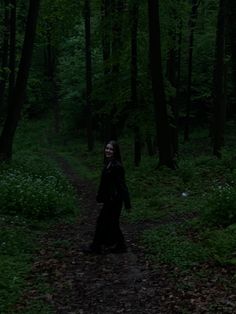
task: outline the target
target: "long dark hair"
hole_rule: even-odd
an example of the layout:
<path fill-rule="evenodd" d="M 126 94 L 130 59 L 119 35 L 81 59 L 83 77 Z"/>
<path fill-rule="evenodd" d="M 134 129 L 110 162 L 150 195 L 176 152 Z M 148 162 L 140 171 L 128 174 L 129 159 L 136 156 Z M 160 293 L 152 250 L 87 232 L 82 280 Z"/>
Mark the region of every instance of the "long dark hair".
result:
<path fill-rule="evenodd" d="M 111 144 L 114 150 L 114 153 L 113 157 L 115 160 L 120 162 L 121 164 L 122 162 L 120 150 L 119 143 L 118 145 L 117 141 L 113 140 L 109 140 L 108 143 L 107 141 L 104 147 L 104 163 L 107 163 L 107 159 L 105 155 L 105 149 L 108 144 Z"/>

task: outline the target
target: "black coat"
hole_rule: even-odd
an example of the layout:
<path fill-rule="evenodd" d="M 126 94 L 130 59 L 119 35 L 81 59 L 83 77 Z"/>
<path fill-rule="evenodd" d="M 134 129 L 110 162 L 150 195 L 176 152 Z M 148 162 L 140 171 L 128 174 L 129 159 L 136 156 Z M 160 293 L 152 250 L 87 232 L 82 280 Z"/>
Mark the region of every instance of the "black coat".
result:
<path fill-rule="evenodd" d="M 123 201 L 126 209 L 131 208 L 130 199 L 128 189 L 126 185 L 124 169 L 122 165 L 119 161 L 112 160 L 103 168 L 100 182 L 96 199 L 100 203 L 104 203 L 114 201 Z"/>

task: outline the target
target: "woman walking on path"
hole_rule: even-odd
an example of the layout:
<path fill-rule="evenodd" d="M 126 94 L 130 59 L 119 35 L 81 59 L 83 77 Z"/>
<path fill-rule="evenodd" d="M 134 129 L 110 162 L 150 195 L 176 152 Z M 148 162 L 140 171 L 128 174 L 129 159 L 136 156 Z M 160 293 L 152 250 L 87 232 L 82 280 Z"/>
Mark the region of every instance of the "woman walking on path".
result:
<path fill-rule="evenodd" d="M 102 171 L 100 182 L 96 199 L 98 203 L 103 203 L 103 206 L 97 220 L 96 228 L 94 238 L 92 243 L 88 248 L 83 251 L 86 253 L 102 253 L 103 249 L 107 250 L 112 253 L 123 253 L 127 251 L 125 241 L 122 233 L 120 229 L 119 220 L 123 204 L 124 203 L 126 209 L 130 210 L 131 207 L 129 194 L 127 186 L 126 186 L 124 169 L 122 165 L 120 151 L 118 143 L 115 141 L 109 141 L 106 145 L 104 151 L 104 167 Z"/>

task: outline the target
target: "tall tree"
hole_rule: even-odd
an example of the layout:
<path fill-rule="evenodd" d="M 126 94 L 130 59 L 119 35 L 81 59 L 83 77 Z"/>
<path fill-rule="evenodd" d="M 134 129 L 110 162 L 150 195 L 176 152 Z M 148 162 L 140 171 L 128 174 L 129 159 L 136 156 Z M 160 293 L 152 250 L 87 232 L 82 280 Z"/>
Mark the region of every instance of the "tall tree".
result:
<path fill-rule="evenodd" d="M 37 20 L 39 9 L 40 0 L 30 0 L 24 40 L 19 68 L 15 85 L 13 97 L 11 98 L 11 102 L 8 108 L 7 116 L 0 138 L 0 161 L 7 161 L 11 160 L 13 143 L 15 132 L 19 121 L 22 108 L 24 102 L 24 98 L 26 89 L 28 76 L 32 57 L 34 40 L 36 31 Z"/>
<path fill-rule="evenodd" d="M 179 63 L 178 57 L 180 58 L 180 54 L 178 55 L 178 48 L 176 46 L 177 38 L 179 39 L 181 38 L 177 31 L 180 32 L 180 29 L 177 30 L 177 25 L 174 24 L 169 31 L 170 45 L 168 50 L 167 61 L 167 78 L 171 87 L 175 89 L 176 93 L 172 93 L 169 97 L 168 103 L 172 112 L 170 119 L 170 123 L 171 135 L 174 153 L 176 156 L 178 153 L 178 114 L 177 93 L 178 95 L 177 88 L 179 87 L 177 81 L 178 77 L 177 76 L 180 68 L 176 68 L 179 66 L 178 61 Z M 179 19 L 178 14 L 178 7 L 174 6 L 176 7 L 172 7 L 171 14 L 172 18 L 176 21 Z M 179 37 L 176 36 L 179 35 Z"/>
<path fill-rule="evenodd" d="M 110 37 L 110 24 L 109 22 L 111 17 L 110 16 L 111 13 L 110 10 L 111 3 L 110 5 L 110 0 L 102 0 L 101 11 L 101 21 L 102 35 L 101 33 L 102 39 L 102 46 L 103 60 L 103 64 L 105 80 L 106 80 L 107 76 L 107 75 L 110 71 L 110 68 L 109 63 L 111 51 L 110 46 L 111 48 L 110 42 L 111 38 Z"/>
<path fill-rule="evenodd" d="M 55 134 L 58 134 L 60 130 L 60 109 L 58 95 L 58 91 L 56 75 L 56 51 L 55 53 L 56 48 L 54 46 L 52 42 L 52 30 L 51 25 L 48 24 L 46 28 L 46 37 L 45 58 L 45 62 L 46 74 L 51 86 L 51 100 L 53 112 L 54 120 L 54 130 Z"/>
<path fill-rule="evenodd" d="M 234 106 L 234 112 L 236 112 L 235 110 L 236 96 L 236 22 L 235 24 L 236 16 L 236 2 L 233 0 L 226 0 L 227 9 L 226 13 L 228 18 L 227 23 L 227 29 L 229 34 L 230 46 L 231 50 L 232 70 L 233 86 Z"/>
<path fill-rule="evenodd" d="M 15 84 L 15 77 L 16 57 L 16 0 L 10 0 L 10 11 L 11 9 L 10 18 L 10 35 L 9 64 L 9 68 L 10 72 L 9 77 L 9 88 L 8 105 L 10 105 L 11 99 L 13 97 L 13 93 Z"/>
<path fill-rule="evenodd" d="M 9 39 L 9 0 L 5 0 L 4 3 L 4 11 L 3 30 L 3 34 L 2 53 L 1 72 L 0 87 L 0 106 L 1 108 L 4 100 L 4 98 L 5 90 L 7 78 L 8 57 Z"/>
<path fill-rule="evenodd" d="M 139 4 L 137 0 L 132 0 L 131 3 L 130 15 L 131 19 L 131 102 L 133 111 L 135 114 L 135 118 L 133 122 L 134 124 L 134 162 L 135 166 L 139 166 L 141 159 L 141 139 L 139 122 L 138 115 L 139 106 L 138 105 L 139 101 L 138 100 L 138 71 L 137 48 L 137 40 L 138 24 L 138 20 Z"/>
<path fill-rule="evenodd" d="M 214 72 L 213 77 L 213 97 L 214 111 L 213 134 L 214 138 L 213 147 L 213 152 L 217 157 L 221 157 L 221 148 L 224 142 L 224 131 L 226 112 L 225 92 L 224 87 L 225 86 L 224 81 L 225 77 L 224 72 L 224 62 L 225 40 L 225 15 L 226 9 L 225 4 L 225 0 L 220 0 L 219 5 L 219 9 L 217 21 L 216 41 L 215 54 Z"/>
<path fill-rule="evenodd" d="M 189 135 L 190 113 L 191 105 L 192 77 L 192 69 L 193 53 L 194 37 L 194 33 L 197 19 L 198 9 L 201 0 L 191 0 L 192 2 L 192 7 L 189 22 L 189 37 L 188 58 L 188 74 L 187 91 L 186 110 L 185 123 L 184 136 L 184 140 L 187 141 L 189 140 Z"/>
<path fill-rule="evenodd" d="M 113 84 L 111 85 L 114 93 L 114 87 L 116 88 L 116 84 L 119 80 L 120 68 L 120 56 L 122 52 L 122 31 L 124 8 L 124 0 L 111 0 L 111 4 L 112 26 L 112 33 L 111 52 L 111 56 L 112 62 L 111 71 Z M 114 101 L 112 104 L 111 113 L 109 118 L 109 137 L 113 139 L 117 139 L 117 123 L 116 119 L 117 109 L 117 105 Z"/>
<path fill-rule="evenodd" d="M 164 165 L 171 168 L 175 168 L 175 165 L 173 153 L 173 149 L 171 139 L 170 128 L 168 119 L 167 108 L 164 86 L 162 66 L 161 49 L 160 31 L 159 8 L 159 0 L 148 0 L 149 26 L 149 34 L 150 56 L 150 69 L 152 81 L 153 96 L 154 102 L 154 109 L 159 152 L 159 164 Z"/>
<path fill-rule="evenodd" d="M 85 49 L 86 71 L 86 109 L 87 131 L 87 137 L 88 149 L 90 152 L 93 148 L 94 142 L 93 135 L 92 114 L 91 102 L 92 90 L 92 68 L 91 47 L 91 32 L 90 17 L 91 15 L 90 0 L 85 0 L 85 10 L 84 8 L 85 14 Z"/>

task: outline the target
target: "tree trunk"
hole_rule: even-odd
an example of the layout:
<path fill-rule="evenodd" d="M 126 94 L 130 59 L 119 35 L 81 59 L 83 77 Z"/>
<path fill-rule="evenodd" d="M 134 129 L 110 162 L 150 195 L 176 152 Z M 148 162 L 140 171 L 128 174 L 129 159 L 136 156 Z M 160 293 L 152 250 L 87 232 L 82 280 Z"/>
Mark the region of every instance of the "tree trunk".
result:
<path fill-rule="evenodd" d="M 55 75 L 56 71 L 56 55 L 54 47 L 52 46 L 51 33 L 50 26 L 47 32 L 47 46 L 45 52 L 45 58 L 46 74 L 48 77 L 49 81 L 51 85 L 51 93 L 52 97 L 51 100 L 53 112 L 54 122 L 54 131 L 57 135 L 60 131 L 60 109 L 58 97 L 58 89 Z"/>
<path fill-rule="evenodd" d="M 10 72 L 9 79 L 9 87 L 8 102 L 8 106 L 10 106 L 11 100 L 13 96 L 13 93 L 15 85 L 15 77 L 16 57 L 16 0 L 10 0 L 11 7 L 10 22 L 10 44 L 9 63 L 9 68 Z"/>
<path fill-rule="evenodd" d="M 131 20 L 131 72 L 131 104 L 133 111 L 133 113 L 138 112 L 139 105 L 138 96 L 138 75 L 137 52 L 137 43 L 138 21 L 138 17 L 139 5 L 137 0 L 133 0 L 131 4 L 131 10 L 130 14 Z M 141 138 L 139 124 L 139 118 L 137 121 L 137 118 L 134 122 L 134 162 L 135 166 L 139 166 L 139 165 L 141 161 Z"/>
<path fill-rule="evenodd" d="M 102 47 L 103 63 L 104 81 L 104 85 L 110 90 L 111 85 L 112 83 L 110 78 L 111 72 L 111 16 L 111 0 L 102 0 L 101 11 L 101 27 Z M 104 142 L 110 140 L 110 128 L 111 130 L 110 123 L 110 114 L 105 113 L 100 117 L 102 124 L 101 137 Z M 108 104 L 105 101 L 103 105 L 104 107 Z"/>
<path fill-rule="evenodd" d="M 226 104 L 224 95 L 225 91 L 224 92 L 225 83 L 224 85 L 225 73 L 224 62 L 225 40 L 225 0 L 220 0 L 219 7 L 218 17 L 217 22 L 216 41 L 215 56 L 214 73 L 213 78 L 213 94 L 214 112 L 213 133 L 214 137 L 213 150 L 214 155 L 220 158 L 221 156 L 221 148 L 224 143 L 224 131 L 226 112 Z"/>
<path fill-rule="evenodd" d="M 19 120 L 22 107 L 24 102 L 24 98 L 25 94 L 30 67 L 32 57 L 34 40 L 35 37 L 37 20 L 39 8 L 40 0 L 30 0 L 24 40 L 19 68 L 13 95 L 8 111 L 7 117 L 0 138 L 0 161 L 10 161 L 12 156 L 12 149 L 14 137 L 17 126 Z"/>
<path fill-rule="evenodd" d="M 90 4 L 90 0 L 85 0 L 85 49 L 86 71 L 86 103 L 85 107 L 87 127 L 87 140 L 88 150 L 92 152 L 94 144 L 93 132 L 92 127 L 93 129 L 92 120 L 91 97 L 92 95 L 92 70 L 91 49 L 91 30 L 90 19 L 91 13 Z"/>
<path fill-rule="evenodd" d="M 176 148 L 174 149 L 178 156 L 179 144 L 179 118 L 180 98 L 180 92 L 181 68 L 181 57 L 182 53 L 181 49 L 182 45 L 182 31 L 183 25 L 182 20 L 180 20 L 178 32 L 178 36 L 177 34 L 178 40 L 177 58 L 176 73 L 176 99 L 175 116 L 177 132 L 176 144 Z"/>
<path fill-rule="evenodd" d="M 169 34 L 172 44 L 168 52 L 167 63 L 167 77 L 169 82 L 173 88 L 177 89 L 177 56 L 176 41 L 177 37 L 176 30 L 172 29 Z M 173 150 L 174 155 L 177 156 L 178 154 L 178 130 L 177 126 L 178 122 L 177 123 L 178 115 L 177 100 L 176 95 L 171 95 L 169 98 L 169 105 L 171 109 L 172 112 L 172 116 L 170 118 L 170 127 Z M 172 11 L 173 16 L 177 19 L 177 14 L 176 9 Z"/>
<path fill-rule="evenodd" d="M 161 57 L 160 27 L 159 16 L 159 1 L 155 0 L 148 0 L 149 26 L 149 33 L 150 55 L 150 71 L 152 80 L 152 84 L 154 103 L 154 107 L 156 126 L 156 130 L 158 139 L 159 157 L 159 164 L 164 165 L 171 168 L 175 168 L 175 163 L 173 157 L 173 150 L 171 142 L 171 138 L 167 112 L 167 108 L 165 96 Z"/>
<path fill-rule="evenodd" d="M 191 103 L 191 99 L 192 79 L 192 64 L 193 54 L 194 36 L 194 32 L 196 24 L 198 7 L 200 3 L 200 0 L 192 0 L 192 9 L 189 22 L 190 33 L 189 36 L 188 60 L 188 75 L 187 90 L 186 111 L 185 122 L 184 137 L 184 141 L 189 141 L 189 129 L 190 119 Z"/>
<path fill-rule="evenodd" d="M 120 54 L 122 50 L 122 25 L 124 9 L 124 0 L 111 0 L 112 4 L 112 16 L 113 14 L 112 24 L 112 71 L 114 78 L 117 78 L 120 68 Z"/>
<path fill-rule="evenodd" d="M 112 93 L 114 93 L 114 88 L 117 88 L 119 79 L 120 65 L 120 55 L 122 51 L 122 25 L 124 9 L 124 0 L 111 0 L 111 6 L 112 26 L 112 30 L 111 53 L 111 58 L 112 62 L 111 69 L 112 89 Z M 109 135 L 110 139 L 117 140 L 118 135 L 117 132 L 117 123 L 115 118 L 117 111 L 117 105 L 114 100 L 112 104 L 111 112 L 107 122 L 108 127 L 109 131 Z"/>
<path fill-rule="evenodd" d="M 109 24 L 110 18 L 110 0 L 102 0 L 101 14 L 102 20 L 102 35 L 101 33 L 102 39 L 102 43 L 103 61 L 103 65 L 104 71 L 105 81 L 107 81 L 107 76 L 110 72 L 110 67 L 109 63 L 111 51 L 110 50 L 110 22 Z"/>
<path fill-rule="evenodd" d="M 235 0 L 226 0 L 227 8 L 227 15 L 228 19 L 227 24 L 227 31 L 229 35 L 230 46 L 231 52 L 232 68 L 233 88 L 233 96 L 234 98 L 232 106 L 232 112 L 236 114 L 236 22 L 235 24 L 236 16 L 236 4 Z"/>
<path fill-rule="evenodd" d="M 152 140 L 152 137 L 149 135 L 147 135 L 146 138 L 146 143 L 149 157 L 150 156 L 154 156 L 155 153 L 154 144 Z"/>
<path fill-rule="evenodd" d="M 4 3 L 5 8 L 4 9 L 4 16 L 3 27 L 3 31 L 2 56 L 2 62 L 1 66 L 2 72 L 0 83 L 0 108 L 2 108 L 4 101 L 4 97 L 6 85 L 7 77 L 8 58 L 9 38 L 9 0 L 5 0 Z"/>

